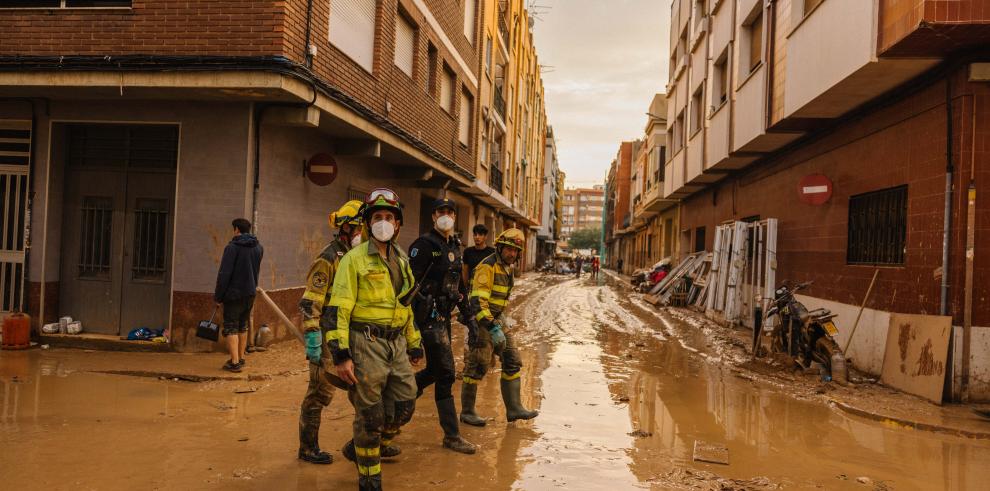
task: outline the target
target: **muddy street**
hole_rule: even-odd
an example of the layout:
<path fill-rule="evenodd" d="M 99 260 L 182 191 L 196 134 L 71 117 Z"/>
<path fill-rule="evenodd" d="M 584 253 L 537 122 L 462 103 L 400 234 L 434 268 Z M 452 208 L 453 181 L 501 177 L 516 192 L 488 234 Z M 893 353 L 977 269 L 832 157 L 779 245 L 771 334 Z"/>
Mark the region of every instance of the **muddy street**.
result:
<path fill-rule="evenodd" d="M 460 455 L 443 449 L 431 389 L 420 399 L 413 421 L 397 438 L 404 454 L 384 465 L 384 482 L 388 489 L 798 489 L 980 489 L 990 477 L 990 442 L 891 427 L 842 413 L 815 399 L 798 398 L 755 377 L 741 377 L 724 362 L 735 355 L 710 345 L 697 327 L 655 310 L 614 280 L 530 275 L 519 282 L 509 320 L 524 358 L 523 402 L 542 411 L 534 421 L 506 424 L 496 376 L 485 377 L 479 392 L 479 414 L 492 419 L 486 428 L 461 427 L 464 437 L 480 446 L 477 456 Z M 0 472 L 3 489 L 121 489 L 144 488 L 193 489 L 348 489 L 356 486 L 355 468 L 340 455 L 339 448 L 349 437 L 351 409 L 339 391 L 322 419 L 321 443 L 336 459 L 332 466 L 316 466 L 296 460 L 298 406 L 307 385 L 301 348 L 286 342 L 265 353 L 251 355 L 242 379 L 194 382 L 104 373 L 144 364 L 147 373 L 218 373 L 223 355 L 133 354 L 53 350 L 0 353 Z M 727 447 L 728 465 L 694 461 L 695 443 Z M 462 332 L 457 331 L 455 353 L 461 353 Z"/>

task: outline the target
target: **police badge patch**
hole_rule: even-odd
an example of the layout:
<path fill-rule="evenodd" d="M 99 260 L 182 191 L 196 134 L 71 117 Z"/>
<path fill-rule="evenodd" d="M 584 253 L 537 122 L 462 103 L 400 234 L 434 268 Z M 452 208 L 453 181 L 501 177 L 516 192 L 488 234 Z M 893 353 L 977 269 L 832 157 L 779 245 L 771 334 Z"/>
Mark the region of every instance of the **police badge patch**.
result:
<path fill-rule="evenodd" d="M 416 257 L 418 253 L 418 248 L 412 248 L 410 251 L 409 256 L 412 257 Z"/>
<path fill-rule="evenodd" d="M 328 275 L 321 271 L 322 272 L 317 272 L 313 275 L 311 283 L 314 288 L 321 289 L 326 287 L 328 283 Z"/>
<path fill-rule="evenodd" d="M 448 252 L 448 258 L 449 262 L 454 262 L 455 260 L 455 254 L 452 252 Z"/>

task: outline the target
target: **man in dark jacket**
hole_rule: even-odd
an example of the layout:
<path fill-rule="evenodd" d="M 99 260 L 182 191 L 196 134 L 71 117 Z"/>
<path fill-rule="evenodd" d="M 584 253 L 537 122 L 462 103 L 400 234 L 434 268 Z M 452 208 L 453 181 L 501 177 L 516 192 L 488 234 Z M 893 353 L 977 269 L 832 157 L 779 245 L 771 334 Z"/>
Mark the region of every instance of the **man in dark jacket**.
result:
<path fill-rule="evenodd" d="M 252 225 L 247 219 L 239 218 L 232 221 L 234 236 L 224 250 L 218 274 L 214 298 L 218 305 L 223 305 L 223 334 L 226 340 L 231 358 L 223 367 L 227 371 L 239 372 L 244 363 L 243 359 L 247 344 L 247 333 L 250 316 L 253 307 L 263 253 L 263 249 L 256 237 L 250 233 Z"/>

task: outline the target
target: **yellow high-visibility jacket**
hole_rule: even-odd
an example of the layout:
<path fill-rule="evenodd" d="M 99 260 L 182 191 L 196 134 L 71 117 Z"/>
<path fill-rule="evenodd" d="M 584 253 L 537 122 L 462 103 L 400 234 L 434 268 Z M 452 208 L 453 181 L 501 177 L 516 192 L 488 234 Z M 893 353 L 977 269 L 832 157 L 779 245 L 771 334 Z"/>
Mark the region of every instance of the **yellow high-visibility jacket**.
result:
<path fill-rule="evenodd" d="M 339 263 L 348 250 L 348 246 L 339 239 L 334 239 L 319 255 L 311 266 L 307 277 L 305 291 L 299 303 L 299 308 L 302 314 L 304 331 L 309 332 L 330 329 L 334 324 L 336 312 L 330 307 L 329 302 L 333 284 Z"/>
<path fill-rule="evenodd" d="M 401 291 L 395 291 L 389 269 L 384 259 L 380 255 L 374 241 L 370 240 L 345 254 L 338 265 L 329 306 L 336 308 L 336 326 L 325 335 L 336 364 L 349 357 L 349 335 L 351 322 L 361 322 L 403 329 L 409 350 L 420 348 L 421 336 L 413 321 L 412 308 L 398 302 L 414 287 L 414 279 L 406 255 L 396 244 L 392 244 L 392 251 L 396 256 L 403 279 Z"/>
<path fill-rule="evenodd" d="M 507 306 L 513 284 L 513 279 L 507 267 L 501 260 L 500 255 L 495 253 L 481 261 L 474 271 L 472 281 L 472 288 L 469 298 L 470 306 L 475 313 L 475 317 L 483 328 L 488 329 L 493 322 L 500 316 Z"/>

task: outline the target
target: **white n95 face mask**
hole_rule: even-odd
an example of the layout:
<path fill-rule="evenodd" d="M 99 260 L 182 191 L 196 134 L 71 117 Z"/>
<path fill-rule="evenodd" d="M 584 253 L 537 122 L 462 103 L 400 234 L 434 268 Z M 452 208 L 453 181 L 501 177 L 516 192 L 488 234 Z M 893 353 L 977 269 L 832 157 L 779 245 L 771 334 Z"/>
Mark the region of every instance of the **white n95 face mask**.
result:
<path fill-rule="evenodd" d="M 394 223 L 383 220 L 372 224 L 372 234 L 379 242 L 387 242 L 392 239 L 395 231 Z"/>
<path fill-rule="evenodd" d="M 359 232 L 352 237 L 350 242 L 351 248 L 354 248 L 361 244 L 362 240 L 362 236 Z"/>
<path fill-rule="evenodd" d="M 437 227 L 440 231 L 444 232 L 448 232 L 454 228 L 455 221 L 450 215 L 445 215 L 438 218 L 436 222 Z"/>

